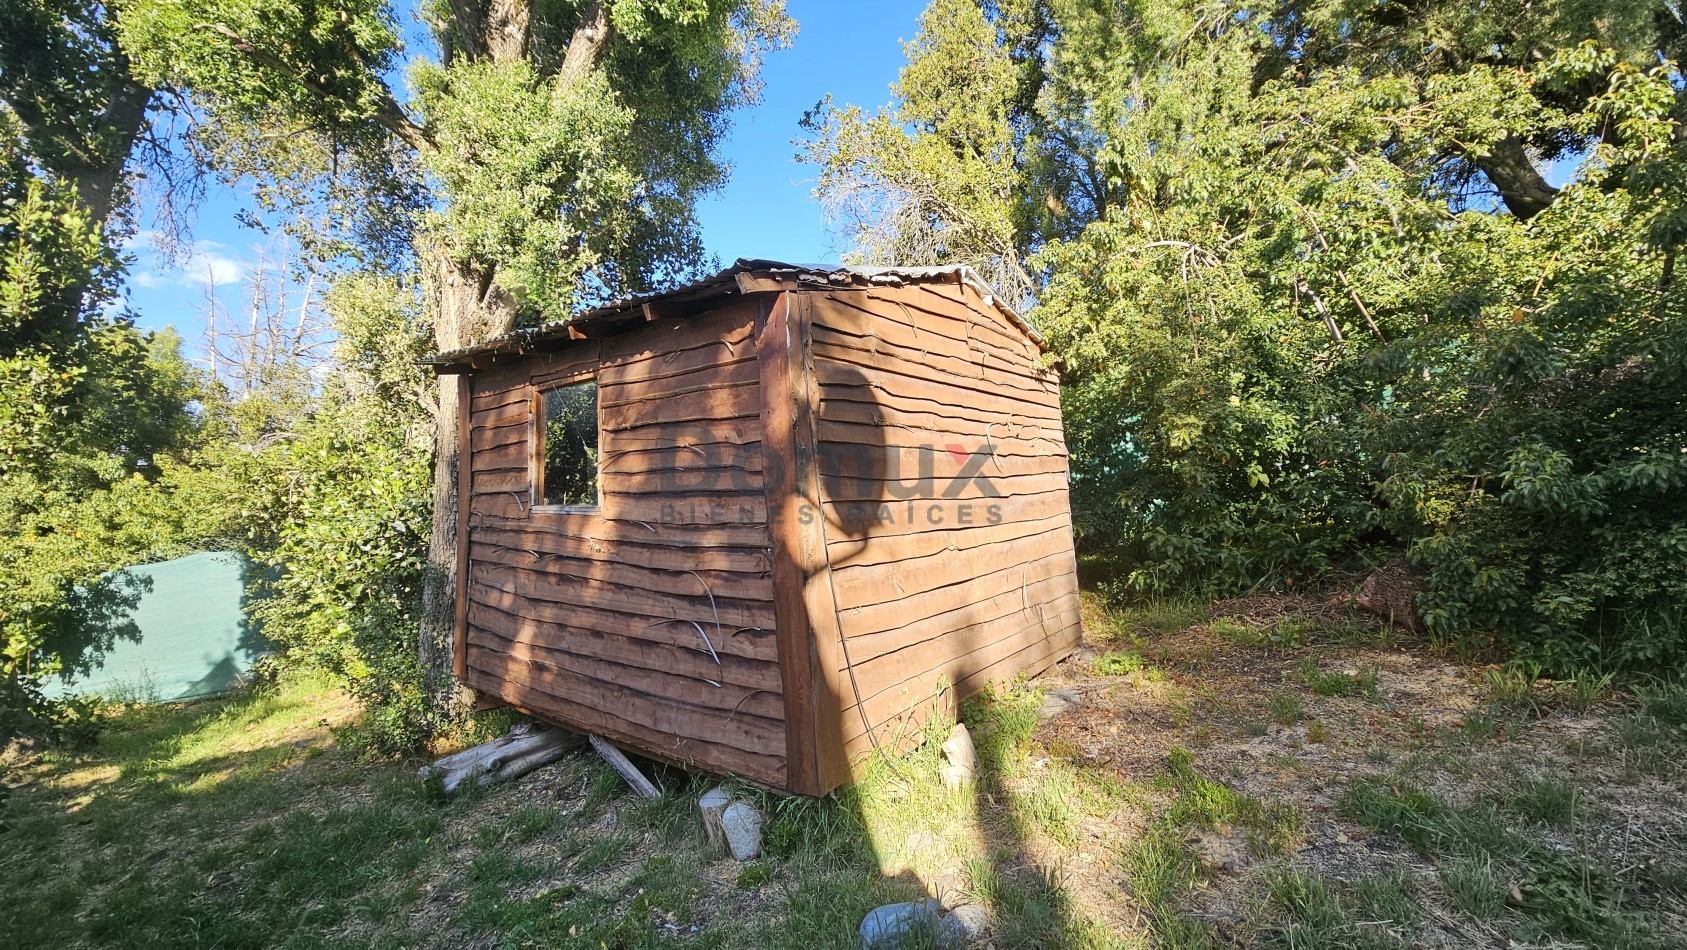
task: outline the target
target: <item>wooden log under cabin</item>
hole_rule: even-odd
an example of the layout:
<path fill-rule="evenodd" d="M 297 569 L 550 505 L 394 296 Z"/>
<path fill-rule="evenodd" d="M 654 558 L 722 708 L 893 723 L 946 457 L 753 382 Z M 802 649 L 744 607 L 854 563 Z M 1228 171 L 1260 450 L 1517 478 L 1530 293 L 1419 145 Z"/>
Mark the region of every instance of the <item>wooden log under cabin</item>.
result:
<path fill-rule="evenodd" d="M 875 751 L 903 752 L 933 711 L 949 711 L 986 684 L 1044 671 L 1079 642 L 1079 609 L 1058 382 L 1035 333 L 967 268 L 845 269 L 742 260 L 717 275 L 671 293 L 635 298 L 434 358 L 436 371 L 460 378 L 462 455 L 455 662 L 460 679 L 487 703 L 509 705 L 547 722 L 602 736 L 648 757 L 743 778 L 777 791 L 819 796 L 851 780 L 852 768 Z"/>

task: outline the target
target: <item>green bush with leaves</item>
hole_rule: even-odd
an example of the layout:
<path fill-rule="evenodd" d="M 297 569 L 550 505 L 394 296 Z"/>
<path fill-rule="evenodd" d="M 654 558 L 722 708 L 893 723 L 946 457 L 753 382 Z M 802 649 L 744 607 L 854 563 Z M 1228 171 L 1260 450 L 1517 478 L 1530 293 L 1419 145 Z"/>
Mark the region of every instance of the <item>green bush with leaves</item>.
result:
<path fill-rule="evenodd" d="M 1502 643 L 1556 669 L 1687 664 L 1687 494 L 1687 349 L 1676 260 L 1687 233 L 1687 86 L 1678 67 L 1687 38 L 1680 17 L 1632 3 L 1427 3 L 1402 16 L 1397 9 L 1314 0 L 1216 7 L 1196 0 L 976 4 L 943 0 L 912 45 L 895 129 L 850 110 L 827 111 L 811 148 L 824 195 L 886 210 L 854 232 L 863 257 L 936 243 L 945 258 L 981 262 L 1002 253 L 1001 226 L 973 240 L 978 226 L 1011 222 L 1013 251 L 1035 276 L 1033 315 L 1062 365 L 1080 543 L 1110 551 L 1137 590 L 1227 592 L 1294 583 L 1405 552 L 1428 580 L 1417 606 L 1435 635 Z M 1000 172 L 989 214 L 961 202 L 926 203 L 921 218 L 896 217 L 902 196 L 939 195 L 977 180 L 981 154 Z M 991 96 L 976 94 L 982 74 L 943 81 L 927 67 L 965 54 L 1018 67 L 991 71 Z M 921 239 L 883 240 L 909 226 L 926 229 Z"/>
<path fill-rule="evenodd" d="M 243 460 L 243 478 L 255 491 L 246 501 L 255 552 L 275 573 L 252 612 L 293 664 L 314 666 L 331 671 L 366 708 L 365 722 L 356 737 L 376 753 L 408 753 L 449 724 L 434 721 L 427 704 L 415 644 L 431 517 L 431 420 L 418 394 L 426 392 L 424 372 L 415 362 L 429 352 L 428 328 L 421 318 L 416 289 L 391 278 L 365 275 L 344 278 L 329 297 L 329 311 L 340 335 L 324 390 L 311 417 L 295 425 L 292 438 Z"/>
<path fill-rule="evenodd" d="M 48 678 L 85 675 L 118 639 L 136 634 L 125 613 L 142 591 L 106 572 L 148 559 L 182 552 L 190 540 L 226 534 L 220 515 L 227 506 L 208 504 L 182 478 L 181 454 L 193 452 L 198 430 L 187 404 L 202 392 L 201 381 L 180 354 L 180 339 L 171 332 L 147 335 L 109 309 L 122 267 L 72 185 L 37 172 L 16 123 L 0 112 L 0 454 L 0 741 L 19 735 L 40 739 L 92 721 L 66 703 L 48 703 L 40 688 Z"/>

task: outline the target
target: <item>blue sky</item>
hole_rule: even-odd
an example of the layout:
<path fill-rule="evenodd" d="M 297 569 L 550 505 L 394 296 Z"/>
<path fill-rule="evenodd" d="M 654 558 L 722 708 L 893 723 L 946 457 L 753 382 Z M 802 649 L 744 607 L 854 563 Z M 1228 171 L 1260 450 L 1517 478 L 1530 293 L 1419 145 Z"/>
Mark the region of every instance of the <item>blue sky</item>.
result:
<path fill-rule="evenodd" d="M 794 160 L 801 116 L 830 92 L 836 102 L 875 106 L 885 102 L 903 59 L 901 41 L 914 38 L 923 0 L 830 0 L 790 0 L 789 11 L 800 27 L 792 48 L 772 53 L 764 66 L 763 102 L 737 113 L 723 155 L 734 168 L 727 186 L 698 207 L 706 248 L 725 263 L 737 257 L 760 257 L 802 262 L 836 261 L 839 255 L 812 194 L 812 170 Z M 213 287 L 221 310 L 241 310 L 249 275 L 268 244 L 267 236 L 239 227 L 234 215 L 246 205 L 243 195 L 225 188 L 213 188 L 200 208 L 193 230 L 194 245 L 177 266 L 167 266 L 147 248 L 144 233 L 133 249 L 136 257 L 128 285 L 128 302 L 144 328 L 178 327 L 194 357 L 202 354 L 208 287 Z"/>

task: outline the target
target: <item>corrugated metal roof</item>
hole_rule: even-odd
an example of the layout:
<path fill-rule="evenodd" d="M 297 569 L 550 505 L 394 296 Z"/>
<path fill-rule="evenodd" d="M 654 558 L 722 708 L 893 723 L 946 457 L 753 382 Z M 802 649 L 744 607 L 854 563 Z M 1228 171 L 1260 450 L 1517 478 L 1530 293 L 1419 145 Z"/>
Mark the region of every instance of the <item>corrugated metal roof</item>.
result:
<path fill-rule="evenodd" d="M 718 273 L 686 285 L 663 292 L 626 297 L 585 310 L 566 319 L 506 333 L 475 346 L 443 352 L 424 362 L 442 371 L 473 362 L 476 357 L 520 354 L 548 341 L 565 340 L 626 319 L 658 305 L 701 300 L 740 293 L 740 275 L 776 280 L 800 287 L 841 287 L 931 282 L 959 283 L 969 286 L 1040 347 L 1043 342 L 1039 334 L 1010 307 L 1003 303 L 975 270 L 965 265 L 912 267 L 856 267 L 826 264 L 799 264 L 760 259 L 741 258 Z"/>

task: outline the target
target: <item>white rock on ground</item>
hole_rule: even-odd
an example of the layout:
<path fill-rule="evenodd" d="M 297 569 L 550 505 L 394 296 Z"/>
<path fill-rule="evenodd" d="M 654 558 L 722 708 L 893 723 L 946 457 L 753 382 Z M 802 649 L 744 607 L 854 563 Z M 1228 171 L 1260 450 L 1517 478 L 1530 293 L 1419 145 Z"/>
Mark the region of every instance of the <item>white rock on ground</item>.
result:
<path fill-rule="evenodd" d="M 942 745 L 942 750 L 948 762 L 942 769 L 942 779 L 945 785 L 951 787 L 958 787 L 976 780 L 979 770 L 976 750 L 967 727 L 963 724 L 956 724 Z"/>
<path fill-rule="evenodd" d="M 910 938 L 922 932 L 934 933 L 939 923 L 940 904 L 936 899 L 884 905 L 866 914 L 859 931 L 862 950 L 896 950 Z"/>
<path fill-rule="evenodd" d="M 989 915 L 987 909 L 979 905 L 963 905 L 944 915 L 940 901 L 926 900 L 885 905 L 873 910 L 864 918 L 859 931 L 862 950 L 898 950 L 922 935 L 931 935 L 938 946 L 953 948 L 970 946 L 982 939 L 989 927 Z"/>
<path fill-rule="evenodd" d="M 721 824 L 728 848 L 734 859 L 743 862 L 754 860 L 761 854 L 763 816 L 755 807 L 741 802 L 735 802 L 724 809 Z"/>
<path fill-rule="evenodd" d="M 957 907 L 941 918 L 938 924 L 938 941 L 940 945 L 952 947 L 962 947 L 971 945 L 981 940 L 988 929 L 990 920 L 988 910 L 980 905 L 970 904 Z"/>

